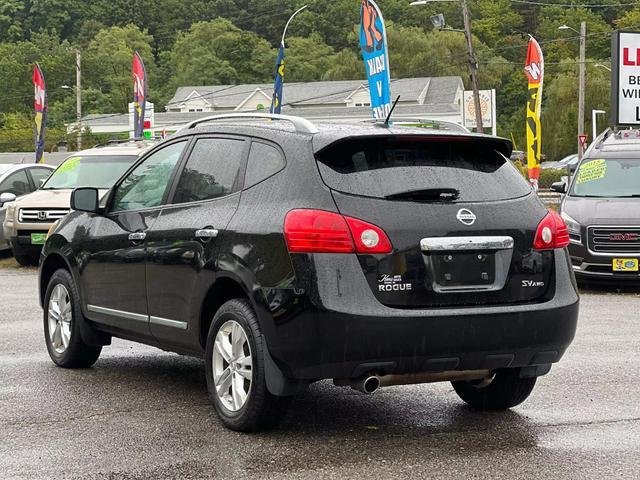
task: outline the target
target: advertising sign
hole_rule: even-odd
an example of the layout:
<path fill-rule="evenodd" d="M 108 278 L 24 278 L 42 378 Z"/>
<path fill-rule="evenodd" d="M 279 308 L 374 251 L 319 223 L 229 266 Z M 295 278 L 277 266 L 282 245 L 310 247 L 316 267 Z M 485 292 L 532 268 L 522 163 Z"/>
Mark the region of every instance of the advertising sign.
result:
<path fill-rule="evenodd" d="M 132 70 L 134 89 L 134 138 L 142 138 L 144 130 L 144 122 L 146 105 L 147 91 L 147 79 L 146 70 L 142 59 L 138 52 L 135 52 L 132 66 Z"/>
<path fill-rule="evenodd" d="M 615 125 L 640 125 L 640 32 L 629 32 L 617 31 L 612 34 L 612 77 L 611 122 Z"/>
<path fill-rule="evenodd" d="M 495 123 L 494 119 L 495 113 L 495 90 L 480 90 L 479 93 L 483 126 L 488 127 L 494 127 Z M 465 127 L 470 128 L 476 128 L 477 124 L 475 114 L 475 105 L 473 95 L 473 91 L 464 91 L 463 102 L 463 114 Z"/>
<path fill-rule="evenodd" d="M 544 59 L 542 51 L 537 41 L 530 36 L 525 65 L 525 74 L 528 80 L 528 95 L 526 113 L 526 131 L 528 176 L 530 181 L 537 190 L 540 169 L 541 155 L 541 107 L 543 83 L 544 71 Z"/>
<path fill-rule="evenodd" d="M 35 122 L 34 134 L 35 146 L 35 162 L 41 164 L 44 150 L 44 142 L 47 119 L 48 105 L 46 91 L 46 86 L 44 76 L 38 64 L 35 64 L 33 72 L 32 79 L 34 87 L 34 100 Z"/>
<path fill-rule="evenodd" d="M 373 118 L 378 119 L 385 119 L 391 110 L 390 75 L 388 54 L 386 32 L 382 15 L 376 3 L 372 0 L 361 0 L 360 45 L 367 75 Z"/>

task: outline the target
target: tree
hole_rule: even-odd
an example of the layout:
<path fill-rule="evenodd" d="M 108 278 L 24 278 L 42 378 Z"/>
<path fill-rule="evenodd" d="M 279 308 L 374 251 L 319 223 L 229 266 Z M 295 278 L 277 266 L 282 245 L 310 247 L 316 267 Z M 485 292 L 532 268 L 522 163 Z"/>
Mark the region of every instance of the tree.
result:
<path fill-rule="evenodd" d="M 266 40 L 260 38 L 256 34 L 239 29 L 227 20 L 219 18 L 209 22 L 198 22 L 191 27 L 188 32 L 180 35 L 166 60 L 172 76 L 170 83 L 174 87 L 180 85 L 194 85 L 263 82 L 270 77 L 275 61 L 275 52 Z"/>
<path fill-rule="evenodd" d="M 145 63 L 150 85 L 155 85 L 155 64 L 151 49 L 152 37 L 134 25 L 128 25 L 124 27 L 112 27 L 99 31 L 88 46 L 83 59 L 83 65 L 84 78 L 88 85 L 92 85 L 100 89 L 109 96 L 109 102 L 110 112 L 119 112 L 123 113 L 128 111 L 128 103 L 133 99 L 133 87 L 131 70 L 134 52 L 138 51 Z M 153 89 L 149 94 L 153 102 Z"/>

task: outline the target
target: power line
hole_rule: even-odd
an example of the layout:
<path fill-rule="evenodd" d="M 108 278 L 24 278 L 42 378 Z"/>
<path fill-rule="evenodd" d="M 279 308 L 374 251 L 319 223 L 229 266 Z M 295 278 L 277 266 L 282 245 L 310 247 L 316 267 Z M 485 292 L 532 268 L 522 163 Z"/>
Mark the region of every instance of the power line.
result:
<path fill-rule="evenodd" d="M 632 3 L 616 4 L 574 4 L 552 3 L 540 2 L 529 0 L 509 0 L 513 3 L 520 4 L 524 4 L 538 6 L 550 6 L 570 8 L 614 8 L 628 6 L 636 6 L 640 5 L 640 3 L 636 2 Z"/>

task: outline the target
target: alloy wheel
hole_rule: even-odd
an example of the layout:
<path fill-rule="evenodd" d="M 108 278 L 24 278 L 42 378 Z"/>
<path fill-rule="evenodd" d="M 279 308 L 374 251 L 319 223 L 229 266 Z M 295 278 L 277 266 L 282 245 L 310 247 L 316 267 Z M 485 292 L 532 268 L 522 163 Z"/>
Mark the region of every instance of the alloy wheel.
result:
<path fill-rule="evenodd" d="M 48 306 L 48 324 L 49 342 L 56 353 L 63 354 L 69 346 L 71 334 L 72 308 L 69 292 L 63 284 L 57 284 L 51 293 Z"/>
<path fill-rule="evenodd" d="M 212 359 L 214 385 L 219 399 L 223 406 L 230 411 L 235 412 L 241 409 L 245 404 L 250 394 L 252 379 L 252 358 L 251 349 L 247 335 L 242 327 L 237 321 L 229 320 L 221 326 L 216 335 Z"/>

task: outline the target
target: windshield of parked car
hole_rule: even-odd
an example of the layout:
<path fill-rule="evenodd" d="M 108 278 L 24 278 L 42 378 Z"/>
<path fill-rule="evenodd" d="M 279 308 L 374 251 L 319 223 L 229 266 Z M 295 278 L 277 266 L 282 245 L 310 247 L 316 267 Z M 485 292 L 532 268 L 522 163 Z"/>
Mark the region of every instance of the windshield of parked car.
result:
<path fill-rule="evenodd" d="M 48 179 L 42 188 L 45 189 L 69 189 L 81 187 L 90 187 L 102 189 L 106 189 L 111 188 L 118 178 L 139 158 L 135 155 L 95 155 L 93 156 L 78 156 L 70 157 L 62 163 Z"/>
<path fill-rule="evenodd" d="M 580 165 L 575 175 L 570 195 L 580 197 L 606 197 L 610 198 L 629 197 L 640 197 L 640 159 L 586 159 Z"/>

